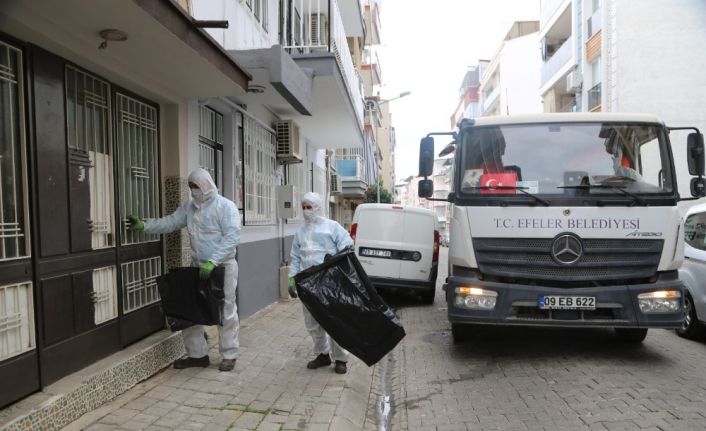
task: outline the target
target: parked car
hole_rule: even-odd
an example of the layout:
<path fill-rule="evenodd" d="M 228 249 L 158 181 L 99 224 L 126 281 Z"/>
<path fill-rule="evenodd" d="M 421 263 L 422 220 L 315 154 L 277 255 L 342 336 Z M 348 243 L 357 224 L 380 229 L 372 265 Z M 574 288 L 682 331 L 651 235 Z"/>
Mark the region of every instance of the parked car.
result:
<path fill-rule="evenodd" d="M 685 238 L 684 261 L 679 270 L 679 275 L 685 286 L 685 308 L 686 314 L 682 327 L 676 330 L 677 334 L 683 337 L 693 339 L 702 337 L 706 332 L 703 327 L 706 323 L 706 204 L 700 204 L 688 209 L 685 221 Z"/>
<path fill-rule="evenodd" d="M 387 288 L 408 289 L 418 291 L 424 303 L 431 304 L 434 300 L 437 275 L 440 240 L 435 213 L 427 209 L 387 204 L 362 204 L 357 207 L 354 214 L 351 235 L 355 242 L 355 252 L 365 271 L 376 288 Z"/>

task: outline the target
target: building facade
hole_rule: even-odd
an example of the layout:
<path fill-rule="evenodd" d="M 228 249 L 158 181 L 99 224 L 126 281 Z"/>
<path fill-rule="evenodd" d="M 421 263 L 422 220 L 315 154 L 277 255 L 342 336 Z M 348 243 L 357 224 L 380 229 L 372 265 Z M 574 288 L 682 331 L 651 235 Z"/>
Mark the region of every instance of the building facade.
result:
<path fill-rule="evenodd" d="M 198 166 L 210 171 L 221 193 L 238 204 L 244 224 L 237 256 L 240 266 L 237 303 L 242 319 L 280 298 L 279 269 L 287 264 L 292 235 L 302 219 L 297 198 L 307 191 L 318 191 L 328 200 L 331 188 L 328 155 L 338 148 L 364 148 L 364 96 L 348 45 L 365 37 L 362 8 L 358 0 L 332 0 L 317 8 L 304 1 L 247 0 L 235 1 L 110 0 L 101 2 L 27 0 L 0 5 L 0 131 L 0 321 L 10 323 L 0 327 L 0 407 L 12 402 L 165 327 L 155 278 L 172 267 L 190 263 L 188 237 L 182 231 L 163 238 L 127 230 L 127 215 L 134 214 L 147 218 L 164 216 L 188 199 L 187 175 Z M 277 191 L 283 185 L 294 185 L 294 213 L 278 212 Z"/>

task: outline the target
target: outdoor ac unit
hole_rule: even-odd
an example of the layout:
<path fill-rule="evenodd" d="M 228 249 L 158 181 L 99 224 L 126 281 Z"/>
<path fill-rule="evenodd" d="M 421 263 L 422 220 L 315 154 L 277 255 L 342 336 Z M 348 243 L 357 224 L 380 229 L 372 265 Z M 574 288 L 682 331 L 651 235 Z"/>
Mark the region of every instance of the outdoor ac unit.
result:
<path fill-rule="evenodd" d="M 336 173 L 331 173 L 330 178 L 330 190 L 331 194 L 340 194 L 342 191 L 342 184 L 340 175 Z"/>
<path fill-rule="evenodd" d="M 311 41 L 312 46 L 328 46 L 328 30 L 327 17 L 325 14 L 317 13 L 315 14 L 309 14 L 309 26 Z"/>
<path fill-rule="evenodd" d="M 581 92 L 582 82 L 582 74 L 577 71 L 573 71 L 567 75 L 566 82 L 566 92 L 574 94 Z"/>
<path fill-rule="evenodd" d="M 276 134 L 276 139 L 277 143 L 276 154 L 278 160 L 280 164 L 302 163 L 302 158 L 300 148 L 299 129 L 297 124 L 292 120 L 285 120 L 275 122 L 274 126 Z"/>

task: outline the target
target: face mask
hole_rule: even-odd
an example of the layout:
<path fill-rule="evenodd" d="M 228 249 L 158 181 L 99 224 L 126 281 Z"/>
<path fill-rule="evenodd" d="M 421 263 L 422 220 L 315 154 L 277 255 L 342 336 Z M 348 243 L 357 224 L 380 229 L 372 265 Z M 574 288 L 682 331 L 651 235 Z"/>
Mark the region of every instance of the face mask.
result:
<path fill-rule="evenodd" d="M 303 214 L 306 221 L 309 222 L 314 221 L 317 217 L 316 212 L 313 210 L 303 210 Z"/>
<path fill-rule="evenodd" d="M 203 203 L 204 199 L 204 195 L 202 191 L 199 189 L 191 189 L 191 195 L 194 201 L 198 204 Z"/>

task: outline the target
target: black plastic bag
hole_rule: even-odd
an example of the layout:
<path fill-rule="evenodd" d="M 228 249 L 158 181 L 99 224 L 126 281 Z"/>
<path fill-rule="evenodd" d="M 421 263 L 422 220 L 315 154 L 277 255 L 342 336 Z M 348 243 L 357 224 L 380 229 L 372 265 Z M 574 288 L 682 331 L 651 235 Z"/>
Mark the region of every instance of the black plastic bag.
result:
<path fill-rule="evenodd" d="M 157 277 L 157 282 L 163 308 L 169 326 L 172 331 L 182 330 L 196 324 L 207 325 L 220 325 L 222 321 L 222 314 L 224 299 L 224 281 L 225 269 L 222 265 L 214 269 L 208 280 L 199 280 L 199 267 L 187 267 L 177 268 L 164 275 Z"/>
<path fill-rule="evenodd" d="M 405 335 L 405 331 L 396 315 L 378 294 L 363 269 L 353 251 L 347 249 L 326 259 L 324 263 L 308 268 L 295 276 L 297 292 L 302 302 L 326 332 L 341 346 L 370 366 L 376 363 L 395 347 Z"/>

